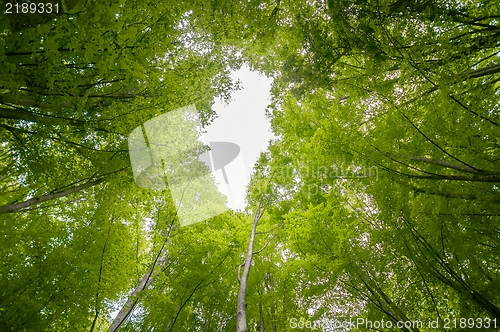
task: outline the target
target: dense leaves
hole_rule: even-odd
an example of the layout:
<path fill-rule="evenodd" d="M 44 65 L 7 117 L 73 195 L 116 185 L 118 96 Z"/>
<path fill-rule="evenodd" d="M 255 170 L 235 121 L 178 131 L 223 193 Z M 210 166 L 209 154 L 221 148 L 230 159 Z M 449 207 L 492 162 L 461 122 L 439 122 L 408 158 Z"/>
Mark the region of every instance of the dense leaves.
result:
<path fill-rule="evenodd" d="M 289 331 L 297 322 L 363 320 L 392 322 L 391 330 L 418 331 L 431 330 L 427 322 L 439 320 L 441 330 L 447 319 L 471 318 L 476 322 L 489 318 L 500 324 L 500 206 L 499 92 L 500 82 L 500 8 L 496 1 L 294 1 L 183 2 L 179 3 L 128 1 L 112 3 L 78 2 L 66 12 L 31 27 L 9 24 L 7 14 L 1 14 L 0 27 L 0 189 L 0 281 L 0 329 L 7 331 L 233 331 Z M 181 228 L 169 190 L 143 190 L 134 183 L 126 139 L 132 130 L 151 118 L 180 107 L 195 103 L 205 125 L 215 116 L 210 107 L 216 97 L 228 100 L 236 85 L 228 75 L 244 61 L 275 79 L 268 114 L 276 137 L 255 165 L 247 194 L 247 212 L 228 212 L 198 224 Z M 244 307 L 246 324 L 236 319 Z M 365 324 L 344 329 L 366 331 Z M 464 326 L 451 324 L 451 330 L 464 330 Z M 398 321 L 423 323 L 397 326 Z"/>

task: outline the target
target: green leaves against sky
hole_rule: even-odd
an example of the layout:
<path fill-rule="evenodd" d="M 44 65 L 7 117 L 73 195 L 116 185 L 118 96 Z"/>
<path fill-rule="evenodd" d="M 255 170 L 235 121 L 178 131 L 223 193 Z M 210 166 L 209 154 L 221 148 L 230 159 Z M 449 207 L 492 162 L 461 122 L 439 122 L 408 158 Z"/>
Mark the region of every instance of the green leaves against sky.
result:
<path fill-rule="evenodd" d="M 401 328 L 405 331 L 428 331 L 427 321 L 459 318 L 494 319 L 500 326 L 500 191 L 499 105 L 500 71 L 500 9 L 497 1 L 225 1 L 151 2 L 126 0 L 109 3 L 81 0 L 71 10 L 35 27 L 12 29 L 7 13 L 0 13 L 0 282 L 0 331 L 235 331 L 238 286 L 238 266 L 244 262 L 255 214 L 264 197 L 268 205 L 257 227 L 246 293 L 248 331 L 291 331 L 290 319 L 305 320 L 362 318 L 395 322 L 423 320 L 423 327 Z M 228 99 L 238 86 L 229 75 L 244 62 L 275 80 L 268 112 L 276 138 L 256 164 L 247 195 L 249 204 L 246 212 L 226 212 L 202 223 L 180 227 L 170 189 L 151 190 L 138 187 L 134 181 L 126 138 L 138 126 L 169 111 L 194 103 L 206 125 L 216 116 L 211 108 L 215 98 Z"/>

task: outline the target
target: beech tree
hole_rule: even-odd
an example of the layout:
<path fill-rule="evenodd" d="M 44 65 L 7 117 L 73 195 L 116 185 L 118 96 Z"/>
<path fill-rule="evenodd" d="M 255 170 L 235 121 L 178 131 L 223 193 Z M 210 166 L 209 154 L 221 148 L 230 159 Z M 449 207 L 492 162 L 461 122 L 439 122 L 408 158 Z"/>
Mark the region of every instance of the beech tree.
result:
<path fill-rule="evenodd" d="M 178 6 L 129 2 L 117 4 L 80 3 L 67 13 L 35 27 L 18 30 L 7 25 L 6 14 L 2 12 L 0 63 L 3 69 L 0 81 L 0 134 L 2 138 L 1 185 L 2 238 L 1 255 L 5 259 L 0 274 L 4 285 L 0 307 L 0 325 L 3 330 L 104 330 L 111 324 L 110 315 L 114 308 L 151 268 L 152 257 L 161 250 L 149 240 L 156 231 L 149 227 L 154 214 L 175 215 L 175 209 L 169 202 L 168 192 L 152 193 L 135 186 L 131 172 L 126 139 L 131 130 L 150 118 L 180 106 L 195 103 L 200 110 L 205 124 L 214 116 L 211 107 L 215 96 L 227 99 L 234 86 L 228 73 L 239 66 L 238 56 L 220 39 L 212 38 L 207 18 L 203 22 L 192 16 L 193 11 L 202 13 L 195 3 Z"/>
<path fill-rule="evenodd" d="M 352 225 L 356 233 L 342 236 L 348 240 L 345 253 L 336 254 L 329 242 L 333 237 L 318 233 L 319 247 L 305 251 L 307 241 L 296 240 L 304 255 L 311 257 L 319 273 L 326 279 L 334 269 L 339 272 L 325 288 L 324 295 L 340 286 L 348 293 L 361 295 L 367 302 L 361 306 L 369 318 L 388 318 L 395 321 L 419 318 L 411 315 L 418 312 L 441 319 L 451 310 L 474 317 L 485 315 L 497 317 L 498 295 L 494 290 L 498 279 L 491 271 L 498 230 L 496 226 L 498 169 L 495 138 L 498 134 L 498 63 L 497 21 L 498 5 L 491 3 L 478 10 L 475 6 L 423 5 L 400 2 L 392 4 L 362 2 L 352 5 L 329 2 L 283 6 L 279 14 L 290 29 L 280 35 L 282 42 L 273 50 L 274 60 L 269 60 L 264 68 L 275 75 L 274 99 L 270 107 L 274 131 L 281 137 L 270 149 L 269 166 L 282 170 L 283 175 L 277 183 L 291 202 L 281 202 L 276 216 L 294 219 L 304 214 L 321 219 L 325 199 L 334 193 L 342 198 L 338 204 L 346 209 L 338 218 L 346 220 L 355 213 L 360 220 Z M 350 263 L 337 270 L 317 263 L 318 256 L 334 263 L 336 257 L 350 257 Z M 439 299 L 444 296 L 455 299 L 444 305 Z M 273 69 L 273 63 L 284 65 L 280 71 Z M 337 219 L 326 218 L 331 228 Z M 315 317 L 327 314 L 324 307 Z"/>
<path fill-rule="evenodd" d="M 152 3 L 128 0 L 115 3 L 71 2 L 65 13 L 49 18 L 41 24 L 11 25 L 6 13 L 0 13 L 0 142 L 0 281 L 0 330 L 5 331 L 292 331 L 298 322 L 357 320 L 391 322 L 394 330 L 421 331 L 429 329 L 427 322 L 465 317 L 475 320 L 450 329 L 478 328 L 497 329 L 500 319 L 499 234 L 499 156 L 500 8 L 496 1 L 297 1 L 263 1 Z M 257 162 L 247 192 L 248 209 L 243 212 L 230 211 L 196 224 L 181 228 L 170 190 L 144 190 L 134 183 L 126 140 L 130 132 L 142 123 L 171 110 L 195 103 L 205 126 L 216 116 L 211 109 L 214 98 L 228 99 L 238 84 L 228 76 L 244 62 L 274 79 L 271 101 L 267 111 L 275 137 Z M 191 195 L 209 192 L 217 201 L 224 200 L 208 182 L 199 184 Z M 360 325 L 349 329 L 363 331 L 370 328 Z M 399 327 L 397 322 L 415 322 Z"/>

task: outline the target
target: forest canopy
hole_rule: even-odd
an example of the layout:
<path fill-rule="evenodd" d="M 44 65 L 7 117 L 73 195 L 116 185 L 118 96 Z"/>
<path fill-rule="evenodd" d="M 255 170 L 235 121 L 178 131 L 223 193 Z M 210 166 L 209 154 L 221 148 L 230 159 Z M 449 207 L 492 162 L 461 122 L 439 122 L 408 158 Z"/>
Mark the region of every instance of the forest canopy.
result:
<path fill-rule="evenodd" d="M 0 14 L 0 279 L 0 331 L 293 331 L 297 330 L 350 331 L 415 331 L 481 329 L 498 330 L 500 323 L 500 4 L 496 1 L 321 0 L 217 1 L 60 1 L 60 12 L 52 14 L 26 13 L 9 14 L 7 0 Z M 247 189 L 247 210 L 225 212 L 201 222 L 183 227 L 171 188 L 138 187 L 131 164 L 127 138 L 136 127 L 176 109 L 194 104 L 205 126 L 217 117 L 212 107 L 216 98 L 228 101 L 240 85 L 230 75 L 244 64 L 273 79 L 272 99 L 266 111 L 275 137 L 260 156 Z M 202 191 L 221 201 L 215 189 L 200 182 L 198 194 Z"/>

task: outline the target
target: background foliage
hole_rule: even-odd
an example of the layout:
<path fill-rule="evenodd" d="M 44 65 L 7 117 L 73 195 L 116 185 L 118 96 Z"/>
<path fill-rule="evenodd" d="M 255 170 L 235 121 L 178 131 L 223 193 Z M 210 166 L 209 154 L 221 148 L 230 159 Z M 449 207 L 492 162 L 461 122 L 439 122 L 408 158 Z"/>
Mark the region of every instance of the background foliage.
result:
<path fill-rule="evenodd" d="M 423 320 L 423 328 L 401 328 L 406 331 L 425 330 L 428 319 L 491 318 L 500 324 L 499 165 L 500 9 L 496 1 L 259 1 L 167 2 L 121 1 L 110 3 L 80 1 L 73 9 L 33 28 L 11 29 L 7 14 L 0 14 L 0 255 L 0 329 L 6 331 L 107 331 L 120 309 L 129 309 L 120 326 L 126 331 L 226 331 L 235 329 L 239 265 L 243 262 L 256 208 L 264 195 L 270 203 L 257 229 L 255 247 L 247 289 L 248 331 L 289 331 L 291 318 L 306 320 L 363 318 L 390 321 Z M 247 212 L 229 212 L 202 223 L 180 228 L 169 192 L 144 190 L 134 185 L 126 142 L 127 135 L 141 123 L 175 108 L 195 103 L 207 124 L 215 117 L 211 107 L 215 97 L 227 100 L 238 85 L 228 75 L 244 62 L 275 79 L 268 114 L 276 137 L 255 165 L 247 196 L 249 204 Z"/>

